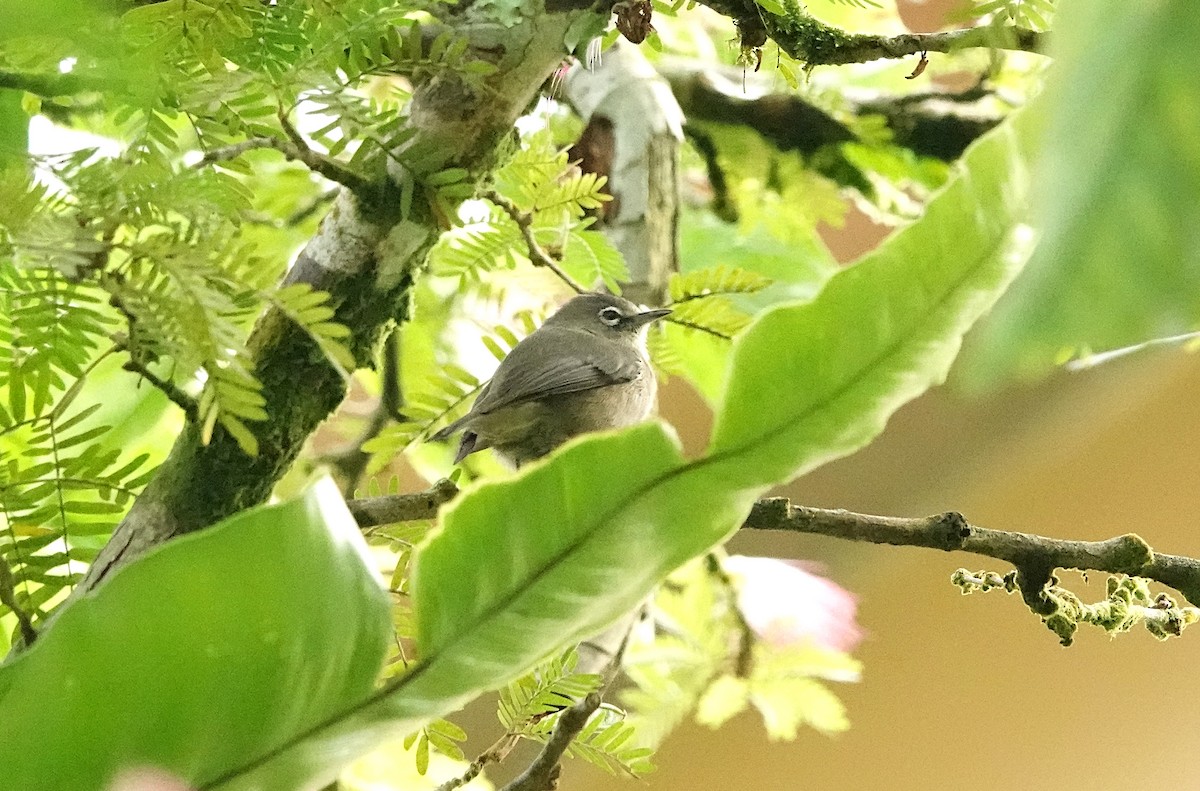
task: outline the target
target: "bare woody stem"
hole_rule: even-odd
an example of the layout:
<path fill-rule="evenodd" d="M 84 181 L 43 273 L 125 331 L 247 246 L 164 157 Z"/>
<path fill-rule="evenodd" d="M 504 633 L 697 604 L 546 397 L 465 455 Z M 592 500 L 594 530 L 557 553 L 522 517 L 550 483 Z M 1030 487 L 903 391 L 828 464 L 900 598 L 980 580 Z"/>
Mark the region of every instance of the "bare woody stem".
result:
<path fill-rule="evenodd" d="M 389 495 L 348 500 L 347 506 L 362 529 L 401 522 L 434 519 L 441 505 L 451 500 L 458 492 L 457 486 L 449 480 L 442 479 L 427 491 L 411 494 Z"/>
<path fill-rule="evenodd" d="M 0 603 L 7 607 L 15 616 L 18 622 L 22 640 L 27 647 L 36 641 L 38 634 L 32 622 L 31 616 L 20 604 L 17 598 L 14 586 L 14 575 L 4 556 L 0 554 Z"/>
<path fill-rule="evenodd" d="M 573 290 L 577 293 L 585 293 L 585 289 L 563 270 L 557 261 L 544 250 L 534 237 L 532 226 L 532 217 L 515 206 L 511 201 L 492 190 L 485 193 L 483 197 L 503 210 L 519 228 L 528 249 L 530 259 L 535 266 L 541 266 L 549 269 Z"/>
<path fill-rule="evenodd" d="M 787 498 L 768 498 L 756 502 L 742 529 L 783 530 L 871 543 L 967 552 L 1008 562 L 1017 569 L 1023 595 L 1037 613 L 1040 591 L 1056 569 L 1077 569 L 1135 576 L 1155 581 L 1181 592 L 1193 605 L 1200 606 L 1200 559 L 1154 552 L 1142 538 L 1131 533 L 1099 541 L 1065 540 L 1027 533 L 994 530 L 971 525 L 957 511 L 917 518 L 879 516 L 793 505 Z M 442 480 L 431 489 L 421 493 L 353 500 L 348 503 L 363 529 L 392 521 L 407 521 L 436 518 L 438 508 L 457 494 L 455 485 Z"/>
<path fill-rule="evenodd" d="M 269 148 L 280 152 L 289 159 L 299 161 L 314 172 L 359 194 L 368 194 L 379 186 L 368 178 L 313 150 L 291 123 L 284 111 L 280 110 L 277 117 L 287 140 L 282 140 L 272 137 L 256 137 L 210 150 L 196 163 L 195 167 L 202 168 L 212 164 L 232 160 L 250 151 Z"/>
<path fill-rule="evenodd" d="M 793 505 L 785 498 L 771 498 L 757 502 L 743 528 L 785 530 L 873 543 L 967 552 L 1009 562 L 1016 568 L 1023 597 L 1037 611 L 1038 594 L 1056 568 L 1091 570 L 1151 579 L 1178 590 L 1194 605 L 1200 605 L 1200 559 L 1155 553 L 1141 537 L 1131 533 L 1099 541 L 1064 540 L 1034 534 L 994 530 L 970 525 L 960 513 L 953 512 L 918 518 L 881 517 L 836 510 L 826 510 Z"/>
<path fill-rule="evenodd" d="M 510 733 L 506 734 L 471 762 L 462 775 L 450 779 L 438 786 L 436 791 L 452 791 L 469 783 L 482 773 L 488 765 L 503 761 L 519 741 L 519 737 Z"/>
<path fill-rule="evenodd" d="M 184 412 L 188 420 L 194 423 L 199 420 L 199 413 L 196 401 L 184 391 L 172 382 L 156 375 L 150 369 L 137 359 L 131 358 L 123 363 L 123 369 L 136 374 L 160 391 L 172 402 Z"/>
<path fill-rule="evenodd" d="M 571 743 L 585 727 L 590 717 L 601 705 L 601 695 L 593 691 L 577 703 L 562 712 L 549 739 L 535 760 L 516 778 L 500 790 L 503 791 L 548 791 L 555 788 L 560 768 L 560 761 Z"/>

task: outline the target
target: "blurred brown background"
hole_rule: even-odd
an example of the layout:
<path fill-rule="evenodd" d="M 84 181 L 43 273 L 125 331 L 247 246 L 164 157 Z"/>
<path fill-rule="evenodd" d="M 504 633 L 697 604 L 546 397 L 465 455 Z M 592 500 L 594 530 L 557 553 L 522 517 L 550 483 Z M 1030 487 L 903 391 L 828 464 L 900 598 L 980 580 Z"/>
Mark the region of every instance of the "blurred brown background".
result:
<path fill-rule="evenodd" d="M 664 744 L 646 787 L 656 791 L 746 789 L 974 789 L 1195 789 L 1200 743 L 1200 674 L 1200 630 L 1162 644 L 1141 629 L 1112 640 L 1096 629 L 1080 631 L 1074 646 L 1065 649 L 1017 597 L 996 592 L 963 598 L 948 581 L 957 566 L 1008 571 L 1008 566 L 965 554 L 856 544 L 814 537 L 773 533 L 738 535 L 730 551 L 820 561 L 831 578 L 856 593 L 867 637 L 855 655 L 864 662 L 863 682 L 835 688 L 850 710 L 851 731 L 832 739 L 807 730 L 793 743 L 769 743 L 756 713 L 744 714 L 718 731 L 686 725 Z M 928 394 L 900 412 L 873 446 L 794 483 L 782 491 L 801 503 L 885 514 L 916 515 L 957 508 L 979 525 L 1090 540 L 1134 530 L 1162 551 L 1200 555 L 1200 530 L 1194 528 L 1200 423 L 1195 414 L 1200 359 L 1170 352 L 1152 354 L 970 402 L 943 390 Z M 612 788 L 620 781 L 573 765 L 566 788 L 576 791 Z M 1102 575 L 1093 575 L 1091 590 L 1102 597 Z M 1063 577 L 1078 587 L 1078 574 Z"/>

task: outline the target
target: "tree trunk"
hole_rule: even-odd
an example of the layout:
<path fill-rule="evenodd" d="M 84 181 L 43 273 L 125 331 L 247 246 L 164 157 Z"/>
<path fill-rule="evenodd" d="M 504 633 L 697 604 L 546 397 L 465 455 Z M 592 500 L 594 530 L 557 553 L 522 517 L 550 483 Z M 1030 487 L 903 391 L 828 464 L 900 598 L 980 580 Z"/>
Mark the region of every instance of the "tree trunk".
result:
<path fill-rule="evenodd" d="M 249 338 L 269 420 L 251 425 L 261 445 L 257 457 L 247 457 L 219 426 L 208 444 L 202 444 L 199 427 L 189 424 L 177 439 L 171 453 L 95 561 L 76 594 L 92 589 L 116 568 L 174 536 L 198 530 L 264 500 L 293 461 L 309 435 L 339 405 L 346 392 L 346 383 L 306 334 L 275 309 L 266 312 Z M 352 330 L 346 342 L 360 365 L 370 365 L 378 342 L 392 324 L 406 317 L 409 290 L 441 228 L 419 183 L 392 160 L 385 190 L 367 197 L 344 191 L 286 278 L 331 292 L 337 320 Z M 444 22 L 470 41 L 472 54 L 496 64 L 497 70 L 476 89 L 452 72 L 438 73 L 416 89 L 408 122 L 418 133 L 404 145 L 434 151 L 439 167 L 463 167 L 477 172 L 491 166 L 496 146 L 534 99 L 538 89 L 565 57 L 564 36 L 572 23 L 591 12 L 567 4 L 530 14 L 514 24 L 499 21 L 496 4 L 464 7 Z M 403 189 L 415 190 L 410 211 L 402 218 L 399 197 Z"/>

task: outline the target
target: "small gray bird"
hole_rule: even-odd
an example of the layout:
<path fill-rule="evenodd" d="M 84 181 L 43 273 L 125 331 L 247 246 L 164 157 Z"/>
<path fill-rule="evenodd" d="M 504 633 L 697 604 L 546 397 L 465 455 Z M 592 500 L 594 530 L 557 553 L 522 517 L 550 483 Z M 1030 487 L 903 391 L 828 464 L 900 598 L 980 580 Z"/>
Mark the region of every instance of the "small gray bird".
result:
<path fill-rule="evenodd" d="M 569 301 L 534 332 L 519 343 L 501 363 L 492 379 L 485 385 L 468 413 L 431 437 L 441 441 L 461 430 L 463 434 L 454 463 L 458 463 L 470 453 L 490 447 L 515 467 L 542 456 L 577 434 L 627 426 L 645 420 L 654 406 L 657 387 L 644 347 L 645 329 L 649 323 L 670 313 L 669 309 L 642 311 L 627 299 L 605 294 L 582 294 Z"/>

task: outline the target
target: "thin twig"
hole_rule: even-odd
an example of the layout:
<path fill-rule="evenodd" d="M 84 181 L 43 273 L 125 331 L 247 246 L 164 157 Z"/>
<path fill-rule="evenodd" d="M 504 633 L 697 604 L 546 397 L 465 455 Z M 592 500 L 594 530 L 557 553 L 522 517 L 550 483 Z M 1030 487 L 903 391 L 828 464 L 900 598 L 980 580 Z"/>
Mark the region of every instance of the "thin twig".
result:
<path fill-rule="evenodd" d="M 970 525 L 960 513 L 952 512 L 916 518 L 878 516 L 793 505 L 787 498 L 766 498 L 755 503 L 742 529 L 783 530 L 871 543 L 967 552 L 1008 562 L 1018 569 L 1017 583 L 1027 603 L 1041 615 L 1047 605 L 1042 592 L 1056 569 L 1074 569 L 1127 575 L 1153 580 L 1181 592 L 1190 603 L 1200 607 L 1200 559 L 1154 552 L 1142 538 L 1131 533 L 1099 541 L 1064 540 L 1030 533 L 993 530 Z M 435 518 L 439 506 L 454 496 L 447 482 L 439 482 L 436 488 L 416 495 L 401 495 L 350 501 L 352 510 L 370 501 L 371 506 L 358 521 L 362 527 L 385 523 L 372 517 L 386 514 L 388 522 Z M 388 500 L 398 503 L 389 508 Z"/>
<path fill-rule="evenodd" d="M 341 184 L 357 194 L 366 194 L 375 190 L 376 186 L 372 181 L 311 149 L 304 139 L 288 119 L 287 112 L 281 108 L 278 113 L 279 124 L 291 145 L 278 140 L 276 147 L 288 157 L 304 164 L 311 170 L 334 182 Z"/>
<path fill-rule="evenodd" d="M 713 192 L 713 199 L 710 205 L 711 210 L 723 221 L 729 223 L 738 222 L 739 212 L 730 190 L 727 178 L 719 160 L 719 151 L 713 137 L 693 123 L 684 125 L 684 133 L 704 163 L 709 184 Z"/>
<path fill-rule="evenodd" d="M 709 573 L 722 587 L 726 595 L 729 609 L 734 618 L 738 633 L 738 642 L 734 668 L 737 678 L 749 678 L 752 669 L 755 632 L 748 622 L 738 602 L 738 589 L 735 582 L 725 569 L 717 553 L 711 551 L 705 559 Z"/>
<path fill-rule="evenodd" d="M 434 519 L 440 506 L 454 498 L 458 492 L 458 487 L 450 481 L 443 478 L 426 491 L 413 494 L 390 495 L 348 500 L 347 505 L 361 528 L 366 528 L 401 522 Z"/>
<path fill-rule="evenodd" d="M 188 421 L 194 423 L 200 420 L 200 409 L 196 404 L 196 400 L 182 390 L 175 383 L 163 378 L 152 371 L 136 359 L 131 357 L 120 366 L 129 372 L 137 374 L 159 390 L 176 406 L 183 410 L 183 414 L 187 416 Z"/>
<path fill-rule="evenodd" d="M 548 791 L 555 788 L 560 770 L 560 761 L 571 743 L 585 727 L 591 715 L 601 706 L 601 695 L 597 692 L 592 692 L 580 701 L 562 712 L 554 729 L 539 755 L 522 774 L 501 789 L 501 791 Z"/>
<path fill-rule="evenodd" d="M 121 366 L 124 370 L 138 374 L 153 386 L 163 392 L 166 397 L 182 409 L 190 422 L 199 422 L 199 409 L 195 400 L 173 383 L 158 376 L 149 370 L 145 363 L 138 359 L 134 352 L 135 340 L 137 333 L 138 319 L 115 289 L 123 284 L 123 278 L 115 273 L 109 273 L 114 282 L 110 283 L 102 278 L 100 285 L 110 294 L 109 303 L 126 318 L 128 335 L 118 334 L 114 335 L 114 349 L 128 352 L 131 357 Z"/>
<path fill-rule="evenodd" d="M 278 140 L 267 137 L 255 137 L 236 143 L 212 149 L 206 152 L 194 167 L 199 169 L 212 164 L 231 160 L 239 157 L 249 151 L 269 148 L 278 149 L 280 144 Z"/>
<path fill-rule="evenodd" d="M 437 787 L 436 791 L 452 791 L 471 782 L 489 765 L 503 761 L 520 740 L 519 734 L 506 733 L 490 747 L 473 760 L 462 774 L 443 783 Z"/>
<path fill-rule="evenodd" d="M 726 341 L 732 340 L 732 336 L 718 331 L 709 327 L 689 321 L 668 316 L 664 321 L 689 329 L 696 330 Z"/>
<path fill-rule="evenodd" d="M 31 616 L 22 608 L 17 600 L 14 585 L 15 577 L 6 559 L 0 554 L 0 604 L 7 606 L 17 619 L 21 634 L 23 643 L 26 648 L 36 641 L 38 634 L 33 625 Z"/>
<path fill-rule="evenodd" d="M 1069 371 L 1079 371 L 1088 369 L 1137 352 L 1156 347 L 1187 344 L 1193 342 L 1200 341 L 1200 331 L 1195 331 L 1169 336 L 1156 338 L 1136 344 L 1128 346 L 1095 353 L 1069 361 L 1064 367 Z"/>
<path fill-rule="evenodd" d="M 281 227 L 294 227 L 305 221 L 327 204 L 336 198 L 340 189 L 334 188 L 325 191 L 315 196 L 303 205 L 302 205 L 281 221 Z"/>
<path fill-rule="evenodd" d="M 501 791 L 530 791 L 553 788 L 558 771 L 558 763 L 570 743 L 586 725 L 589 718 L 600 706 L 603 693 L 616 677 L 627 647 L 634 622 L 619 621 L 600 635 L 610 634 L 617 629 L 621 629 L 621 641 L 612 651 L 589 640 L 580 644 L 580 663 L 574 672 L 593 672 L 584 668 L 583 647 L 588 645 L 607 657 L 596 670 L 601 679 L 599 688 L 561 713 L 552 734 L 534 763 L 523 772 L 520 778 L 512 782 Z M 463 774 L 442 784 L 436 791 L 451 791 L 464 785 L 478 776 L 487 765 L 503 761 L 522 737 L 522 733 L 510 731 L 472 762 Z M 563 719 L 579 717 L 578 721 L 572 719 L 564 726 Z M 517 785 L 521 778 L 526 778 L 527 785 Z M 549 785 L 540 785 L 544 780 Z"/>
<path fill-rule="evenodd" d="M 542 266 L 548 268 L 577 293 L 583 293 L 587 291 L 564 271 L 556 260 L 547 253 L 535 239 L 532 228 L 533 219 L 530 215 L 522 211 L 506 198 L 492 189 L 484 193 L 483 197 L 500 208 L 517 224 L 527 245 L 530 259 L 535 266 Z"/>

